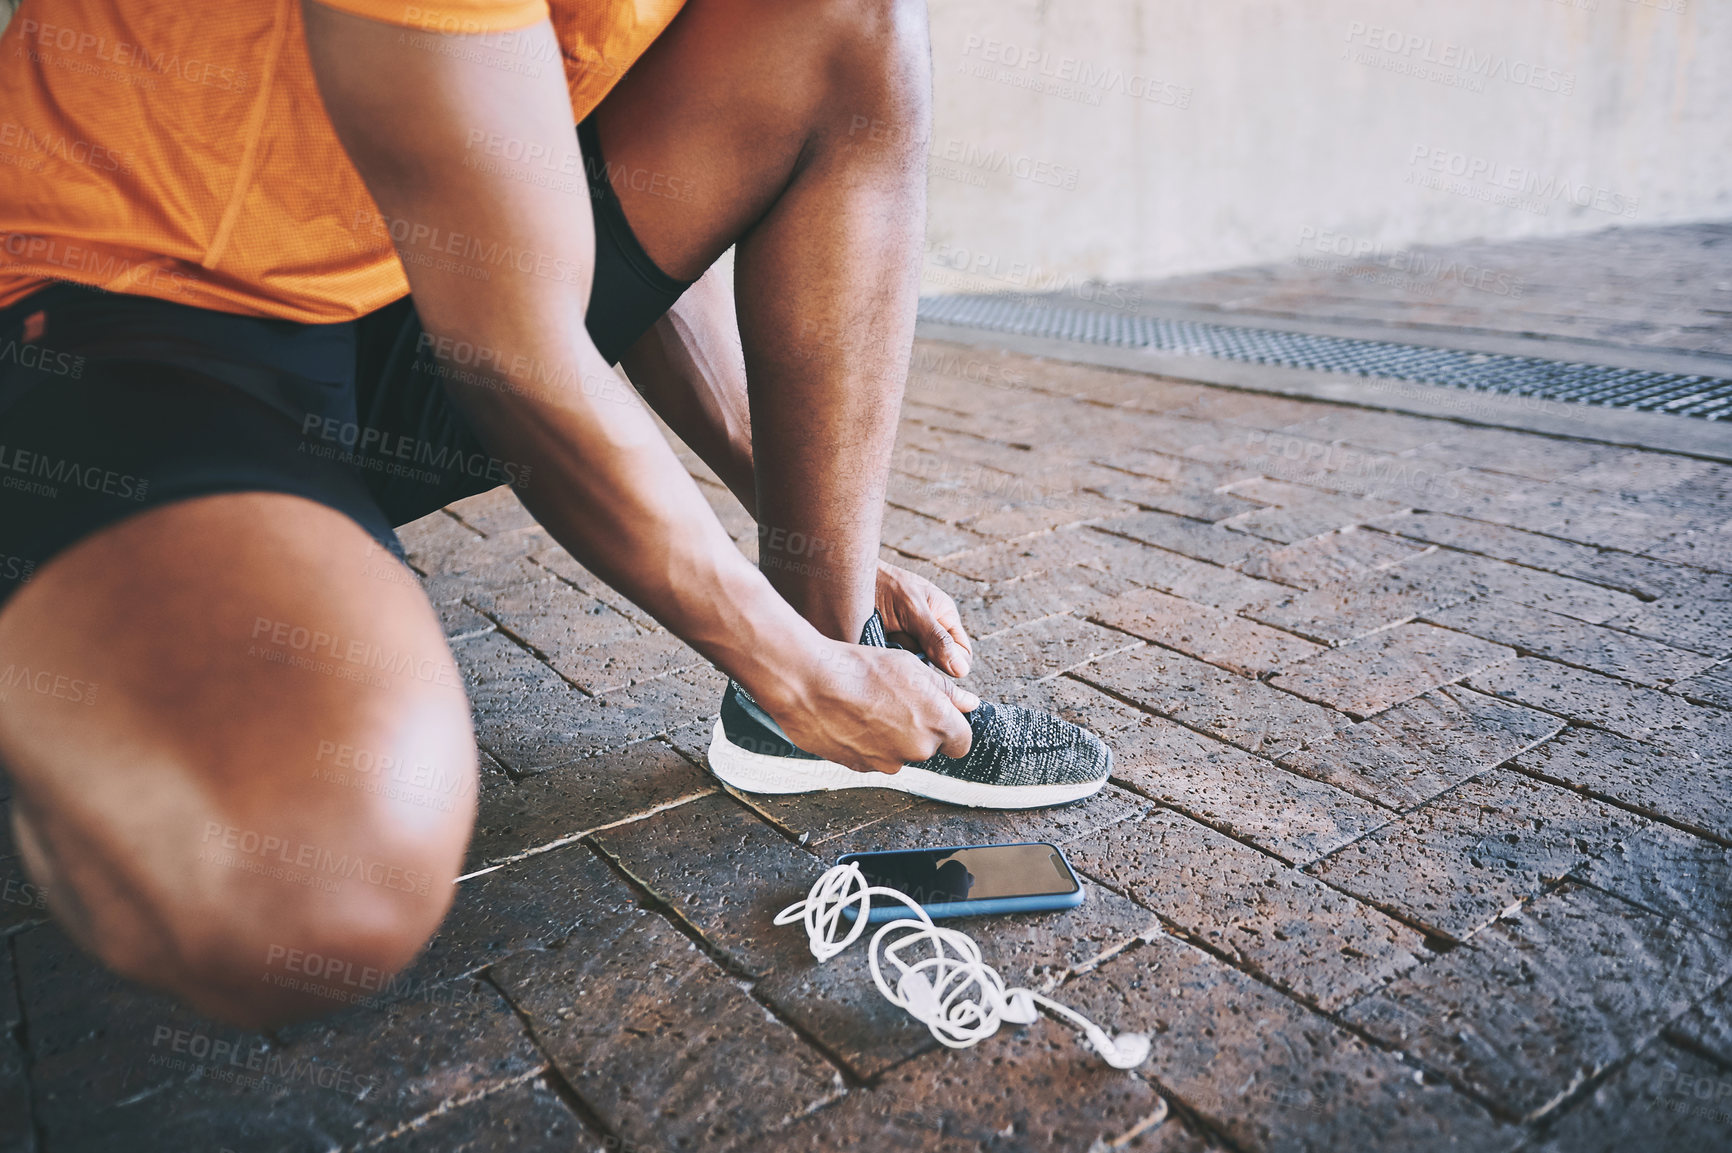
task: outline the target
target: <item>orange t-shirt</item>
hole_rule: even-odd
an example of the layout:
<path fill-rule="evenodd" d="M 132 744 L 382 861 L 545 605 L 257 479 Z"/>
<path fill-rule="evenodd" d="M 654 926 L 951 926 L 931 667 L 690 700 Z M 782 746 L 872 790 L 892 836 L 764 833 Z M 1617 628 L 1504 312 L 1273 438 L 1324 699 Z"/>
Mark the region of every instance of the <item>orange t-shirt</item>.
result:
<path fill-rule="evenodd" d="M 376 208 L 327 120 L 306 54 L 300 0 L 26 0 L 0 37 L 0 308 L 54 279 L 229 312 L 318 324 L 356 318 L 405 295 L 409 287 Z M 521 69 L 564 68 L 576 119 L 587 115 L 677 13 L 681 0 L 332 0 L 327 5 L 404 28 L 404 35 L 446 34 L 452 51 L 462 51 L 462 36 L 479 36 L 493 53 L 515 54 Z M 540 52 L 518 31 L 551 15 L 561 56 Z"/>

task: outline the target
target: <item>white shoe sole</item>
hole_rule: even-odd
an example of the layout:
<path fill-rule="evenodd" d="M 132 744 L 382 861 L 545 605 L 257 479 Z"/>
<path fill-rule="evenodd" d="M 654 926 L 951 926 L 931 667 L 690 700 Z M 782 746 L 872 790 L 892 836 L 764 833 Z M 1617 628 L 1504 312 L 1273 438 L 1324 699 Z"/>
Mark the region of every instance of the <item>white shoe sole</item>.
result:
<path fill-rule="evenodd" d="M 781 757 L 755 752 L 737 746 L 726 737 L 723 724 L 718 718 L 708 756 L 711 772 L 726 784 L 745 792 L 769 794 L 792 794 L 862 788 L 886 788 L 963 806 L 997 809 L 1020 809 L 1052 806 L 1079 800 L 1100 791 L 1107 778 L 1091 782 L 1052 785 L 996 786 L 956 779 L 909 765 L 896 774 L 860 772 L 828 761 Z"/>

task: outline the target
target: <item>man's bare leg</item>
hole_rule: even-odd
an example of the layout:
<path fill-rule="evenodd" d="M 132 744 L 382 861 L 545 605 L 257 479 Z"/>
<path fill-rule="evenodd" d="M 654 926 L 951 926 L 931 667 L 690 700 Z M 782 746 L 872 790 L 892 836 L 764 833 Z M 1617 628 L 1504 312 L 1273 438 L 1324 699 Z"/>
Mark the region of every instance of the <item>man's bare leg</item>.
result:
<path fill-rule="evenodd" d="M 596 113 L 603 151 L 611 172 L 661 174 L 680 183 L 613 181 L 628 219 L 653 260 L 676 278 L 695 278 L 736 241 L 737 308 L 747 376 L 761 567 L 777 590 L 820 631 L 838 640 L 855 640 L 872 610 L 884 495 L 913 331 L 924 217 L 925 150 L 931 88 L 924 5 L 913 0 L 854 3 L 833 0 L 767 5 L 738 0 L 693 0 Z M 726 402 L 686 407 L 676 431 L 702 417 L 742 423 Z M 654 187 L 694 189 L 690 201 L 650 194 Z M 720 462 L 730 484 L 741 485 L 737 456 Z M 625 362 L 629 372 L 656 359 L 652 347 Z M 714 452 L 727 439 L 698 432 Z"/>
<path fill-rule="evenodd" d="M 466 701 L 436 617 L 412 575 L 343 514 L 295 497 L 234 493 L 161 506 L 96 533 L 54 558 L 0 611 L 0 666 L 33 674 L 0 698 L 0 758 L 14 781 L 13 824 L 29 873 L 47 888 L 55 918 L 89 950 L 119 973 L 168 990 L 207 1014 L 254 1026 L 341 1007 L 320 989 L 363 995 L 413 957 L 448 908 L 474 813 L 475 754 Z"/>

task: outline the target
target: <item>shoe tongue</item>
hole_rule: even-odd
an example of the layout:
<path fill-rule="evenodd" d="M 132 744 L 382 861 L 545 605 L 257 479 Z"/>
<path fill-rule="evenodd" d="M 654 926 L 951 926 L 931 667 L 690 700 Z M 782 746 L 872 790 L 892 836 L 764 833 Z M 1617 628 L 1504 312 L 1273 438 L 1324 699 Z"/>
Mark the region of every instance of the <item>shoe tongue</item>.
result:
<path fill-rule="evenodd" d="M 875 647 L 889 647 L 885 629 L 881 617 L 875 609 L 864 627 L 859 644 Z"/>

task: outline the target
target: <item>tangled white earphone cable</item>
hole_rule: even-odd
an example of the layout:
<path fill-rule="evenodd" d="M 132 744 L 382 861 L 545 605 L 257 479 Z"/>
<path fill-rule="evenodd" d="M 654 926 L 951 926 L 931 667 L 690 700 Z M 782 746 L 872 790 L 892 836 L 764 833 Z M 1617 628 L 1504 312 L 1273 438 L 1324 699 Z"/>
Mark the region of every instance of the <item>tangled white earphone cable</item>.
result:
<path fill-rule="evenodd" d="M 803 922 L 812 952 L 821 964 L 843 951 L 865 932 L 874 894 L 904 903 L 915 915 L 883 923 L 871 939 L 868 957 L 872 976 L 883 996 L 924 1024 L 943 1045 L 964 1049 L 995 1033 L 1001 1022 L 1027 1025 L 1037 1019 L 1036 1005 L 1043 1005 L 1079 1028 L 1099 1055 L 1113 1068 L 1130 1069 L 1142 1064 L 1150 1052 L 1150 1040 L 1143 1034 L 1122 1034 L 1115 1040 L 1088 1018 L 1051 999 L 1024 987 L 1007 988 L 997 970 L 982 961 L 977 943 L 965 933 L 935 925 L 924 909 L 908 895 L 889 887 L 869 885 L 857 862 L 832 866 L 815 883 L 805 899 L 785 908 L 774 919 L 775 925 Z M 894 988 L 887 982 L 880 963 L 880 950 L 900 972 Z M 933 954 L 909 962 L 903 953 L 926 944 Z M 845 908 L 857 906 L 851 927 L 842 933 Z"/>

